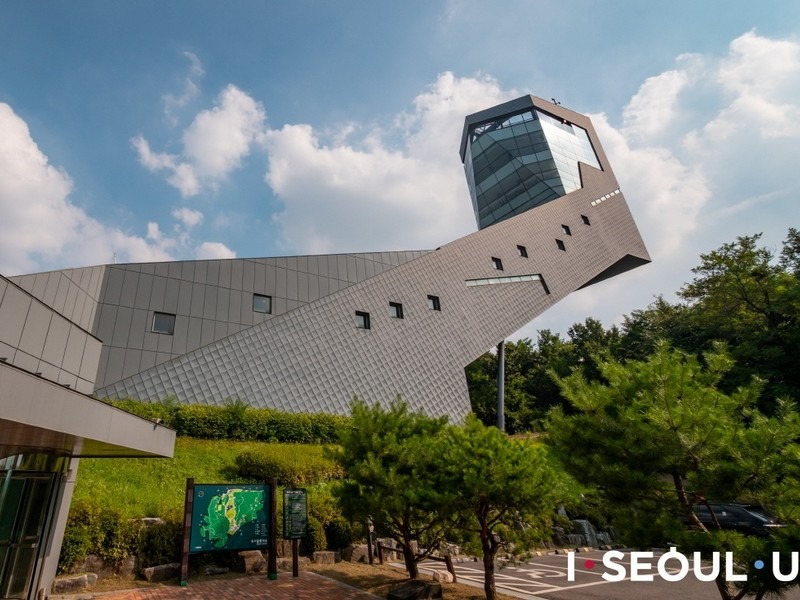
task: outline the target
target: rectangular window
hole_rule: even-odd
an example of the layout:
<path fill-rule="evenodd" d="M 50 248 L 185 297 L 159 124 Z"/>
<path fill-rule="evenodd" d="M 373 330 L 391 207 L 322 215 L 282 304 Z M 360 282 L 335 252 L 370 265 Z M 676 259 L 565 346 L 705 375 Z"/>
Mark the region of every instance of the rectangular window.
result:
<path fill-rule="evenodd" d="M 520 257 L 528 258 L 528 255 L 526 247 L 521 245 L 517 245 L 517 250 Z"/>
<path fill-rule="evenodd" d="M 566 235 L 570 236 L 572 235 L 569 226 L 565 225 L 562 224 L 562 230 Z"/>
<path fill-rule="evenodd" d="M 271 296 L 264 295 L 258 294 L 253 294 L 253 311 L 256 312 L 270 314 L 272 313 L 272 300 Z"/>
<path fill-rule="evenodd" d="M 167 313 L 158 312 L 154 312 L 153 320 L 151 330 L 152 332 L 161 334 L 170 335 L 174 335 L 175 321 L 176 315 Z"/>
<path fill-rule="evenodd" d="M 556 243 L 559 250 L 565 251 L 566 250 L 564 242 L 562 240 L 556 239 Z"/>
<path fill-rule="evenodd" d="M 355 311 L 356 327 L 362 329 L 370 329 L 370 317 L 369 313 L 360 311 Z"/>
<path fill-rule="evenodd" d="M 400 319 L 404 319 L 403 312 L 403 306 L 401 303 L 393 302 L 389 302 L 389 313 L 390 317 Z"/>
<path fill-rule="evenodd" d="M 589 218 L 585 215 L 581 215 L 582 220 L 585 225 L 591 225 Z"/>
<path fill-rule="evenodd" d="M 438 296 L 430 295 L 427 296 L 429 308 L 432 310 L 439 311 L 441 310 L 440 300 Z"/>
<path fill-rule="evenodd" d="M 491 259 L 492 263 L 494 269 L 502 271 L 503 269 L 502 261 L 501 259 L 496 257 L 492 257 Z"/>

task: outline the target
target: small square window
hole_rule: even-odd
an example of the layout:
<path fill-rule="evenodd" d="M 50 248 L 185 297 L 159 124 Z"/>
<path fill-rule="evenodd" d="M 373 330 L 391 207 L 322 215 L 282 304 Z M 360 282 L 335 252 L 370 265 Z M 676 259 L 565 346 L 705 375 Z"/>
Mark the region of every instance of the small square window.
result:
<path fill-rule="evenodd" d="M 403 312 L 403 306 L 401 303 L 393 302 L 389 302 L 389 313 L 390 317 L 400 319 L 404 319 Z"/>
<path fill-rule="evenodd" d="M 562 224 L 562 229 L 563 233 L 569 236 L 571 236 L 572 235 L 569 226 Z"/>
<path fill-rule="evenodd" d="M 591 225 L 589 218 L 585 215 L 581 215 L 581 218 L 584 224 L 587 225 Z"/>
<path fill-rule="evenodd" d="M 565 251 L 566 250 L 564 242 L 562 240 L 556 239 L 556 243 L 559 250 Z"/>
<path fill-rule="evenodd" d="M 439 296 L 427 295 L 428 303 L 430 309 L 436 311 L 440 311 L 441 309 L 440 301 Z"/>
<path fill-rule="evenodd" d="M 264 295 L 258 294 L 253 294 L 253 311 L 256 312 L 270 314 L 272 313 L 272 300 L 271 296 Z"/>
<path fill-rule="evenodd" d="M 175 321 L 176 315 L 167 313 L 158 312 L 154 312 L 154 315 L 151 330 L 152 332 L 161 334 L 170 335 L 174 335 Z"/>
<path fill-rule="evenodd" d="M 517 250 L 520 257 L 528 258 L 528 255 L 526 247 L 521 245 L 517 245 Z"/>
<path fill-rule="evenodd" d="M 356 326 L 360 329 L 370 329 L 370 317 L 369 313 L 360 311 L 355 311 Z"/>
<path fill-rule="evenodd" d="M 502 260 L 499 258 L 493 257 L 491 258 L 492 264 L 494 269 L 502 271 L 503 269 Z"/>

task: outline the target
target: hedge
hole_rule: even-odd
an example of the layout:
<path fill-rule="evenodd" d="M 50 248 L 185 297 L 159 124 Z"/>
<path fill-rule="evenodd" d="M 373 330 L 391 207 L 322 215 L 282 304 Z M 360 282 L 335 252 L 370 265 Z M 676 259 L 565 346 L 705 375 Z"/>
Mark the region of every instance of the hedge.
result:
<path fill-rule="evenodd" d="M 240 400 L 227 400 L 223 406 L 192 405 L 180 405 L 173 399 L 152 403 L 129 399 L 109 401 L 112 405 L 147 419 L 160 420 L 163 424 L 176 430 L 178 435 L 206 439 L 230 439 L 234 440 L 318 444 L 337 443 L 337 429 L 350 425 L 350 417 L 318 413 L 289 413 L 267 408 L 252 408 Z"/>
<path fill-rule="evenodd" d="M 325 456 L 323 446 L 303 446 L 301 451 L 295 447 L 284 447 L 272 445 L 268 448 L 260 451 L 244 451 L 235 458 L 235 473 L 239 478 L 266 481 L 276 478 L 279 486 L 298 487 L 313 485 L 344 477 L 343 469 L 334 461 Z"/>

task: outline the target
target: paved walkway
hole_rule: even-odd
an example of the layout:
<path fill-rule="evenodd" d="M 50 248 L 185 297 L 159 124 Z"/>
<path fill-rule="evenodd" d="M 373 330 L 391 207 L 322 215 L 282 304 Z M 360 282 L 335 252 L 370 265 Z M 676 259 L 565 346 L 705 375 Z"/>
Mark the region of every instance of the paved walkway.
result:
<path fill-rule="evenodd" d="M 252 576 L 235 579 L 208 581 L 200 583 L 190 583 L 188 587 L 168 586 L 154 588 L 98 594 L 91 595 L 98 600 L 251 600 L 267 598 L 271 600 L 374 600 L 378 597 L 342 583 L 311 572 L 300 572 L 300 577 L 294 579 L 291 574 L 281 573 L 277 580 L 269 580 L 264 576 Z M 90 594 L 81 594 L 78 598 L 87 598 Z"/>

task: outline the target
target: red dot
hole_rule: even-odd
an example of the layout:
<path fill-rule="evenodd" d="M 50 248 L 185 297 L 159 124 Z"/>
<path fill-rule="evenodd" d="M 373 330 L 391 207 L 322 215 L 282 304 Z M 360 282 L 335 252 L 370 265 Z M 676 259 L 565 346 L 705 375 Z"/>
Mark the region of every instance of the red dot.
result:
<path fill-rule="evenodd" d="M 593 569 L 595 565 L 594 561 L 591 559 L 587 559 L 586 561 L 585 559 L 584 565 L 586 569 Z"/>

